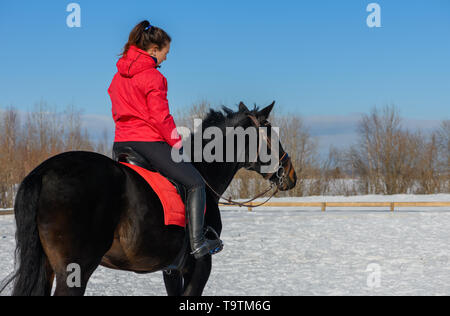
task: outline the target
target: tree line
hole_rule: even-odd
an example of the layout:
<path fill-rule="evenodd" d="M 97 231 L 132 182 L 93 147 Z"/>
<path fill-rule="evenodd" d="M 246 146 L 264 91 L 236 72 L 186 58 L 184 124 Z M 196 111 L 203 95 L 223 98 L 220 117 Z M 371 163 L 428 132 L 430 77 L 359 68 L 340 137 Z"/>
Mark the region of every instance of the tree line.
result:
<path fill-rule="evenodd" d="M 295 188 L 287 192 L 279 192 L 276 197 L 294 197 L 319 195 L 406 194 L 430 194 L 450 192 L 450 120 L 442 120 L 440 127 L 430 133 L 426 133 L 419 129 L 409 130 L 403 126 L 403 120 L 396 106 L 386 106 L 381 108 L 374 107 L 370 112 L 361 116 L 356 128 L 358 140 L 347 148 L 341 149 L 331 147 L 326 158 L 320 156 L 317 139 L 311 135 L 306 123 L 299 114 L 278 114 L 273 111 L 270 118 L 271 125 L 279 127 L 281 143 L 290 156 L 297 173 L 298 182 Z M 251 198 L 269 187 L 269 183 L 254 172 L 244 170 L 240 170 L 225 194 L 228 197 L 237 199 Z M 189 125 L 195 118 L 204 118 L 211 106 L 206 100 L 178 113 L 178 117 L 183 126 L 193 127 Z"/>
<path fill-rule="evenodd" d="M 449 193 L 450 175 L 450 120 L 443 120 L 439 128 L 431 133 L 425 133 L 419 129 L 411 131 L 403 127 L 401 117 L 396 106 L 388 106 L 380 109 L 375 107 L 370 113 L 361 116 L 357 128 L 358 141 L 347 148 L 343 149 L 330 148 L 328 157 L 321 159 L 318 150 L 318 141 L 311 135 L 307 126 L 301 116 L 290 114 L 286 115 L 273 113 L 270 119 L 272 126 L 280 127 L 280 138 L 284 148 L 289 154 L 297 173 L 298 181 L 297 186 L 289 192 L 280 192 L 276 196 L 346 195 L 369 194 L 394 194 L 409 193 L 420 194 Z M 82 112 L 72 105 L 67 106 L 62 112 L 51 108 L 42 100 L 29 112 L 22 116 L 13 106 L 0 111 L 0 208 L 12 207 L 17 186 L 29 172 L 46 159 L 63 152 L 75 150 L 93 151 L 111 157 L 112 141 L 105 130 L 102 138 L 94 141 L 87 130 L 82 128 Z M 224 195 L 233 198 L 249 198 L 265 190 L 270 184 L 256 173 L 245 170 L 240 170 Z M 211 105 L 205 100 L 175 114 L 177 125 L 191 127 L 194 118 L 201 118 L 207 114 Z"/>
<path fill-rule="evenodd" d="M 9 107 L 0 111 L 0 208 L 8 208 L 13 206 L 14 198 L 19 185 L 25 176 L 46 159 L 63 152 L 77 150 L 95 151 L 110 156 L 110 145 L 105 140 L 97 141 L 92 140 L 87 130 L 82 128 L 82 118 L 81 111 L 71 104 L 60 112 L 41 101 L 34 106 L 33 110 L 22 115 L 15 107 Z"/>

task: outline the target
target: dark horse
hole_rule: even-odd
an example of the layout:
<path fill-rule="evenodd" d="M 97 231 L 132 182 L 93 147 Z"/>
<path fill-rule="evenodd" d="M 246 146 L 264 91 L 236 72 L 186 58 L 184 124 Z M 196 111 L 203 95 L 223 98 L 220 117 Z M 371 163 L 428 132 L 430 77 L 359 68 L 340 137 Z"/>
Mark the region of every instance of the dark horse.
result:
<path fill-rule="evenodd" d="M 154 191 L 135 171 L 105 156 L 93 152 L 75 151 L 60 154 L 48 159 L 32 171 L 21 183 L 15 200 L 16 236 L 17 243 L 16 258 L 18 265 L 14 274 L 7 283 L 14 281 L 13 295 L 51 295 L 53 282 L 56 276 L 56 289 L 54 295 L 83 295 L 91 275 L 99 265 L 114 269 L 132 271 L 138 273 L 148 273 L 162 270 L 168 295 L 201 295 L 209 277 L 212 263 L 210 254 L 197 260 L 189 256 L 182 269 L 167 270 L 178 256 L 185 239 L 185 228 L 164 225 L 162 204 Z M 205 223 L 220 234 L 222 229 L 219 207 L 219 195 L 223 194 L 239 169 L 244 168 L 258 172 L 276 184 L 280 190 L 289 190 L 295 186 L 296 176 L 290 159 L 284 159 L 276 173 L 264 174 L 260 171 L 263 164 L 259 158 L 255 160 L 246 159 L 242 162 L 203 162 L 194 164 L 207 182 L 207 207 Z M 255 128 L 261 126 L 271 126 L 267 119 L 274 104 L 260 110 L 256 108 L 250 111 L 242 102 L 237 113 L 225 107 L 220 111 L 211 110 L 203 122 L 203 128 L 214 126 L 224 131 L 229 127 Z M 73 271 L 70 267 L 75 263 L 80 269 L 80 285 L 67 283 Z M 279 143 L 279 156 L 288 157 Z M 258 142 L 267 141 L 267 137 L 258 137 Z M 246 137 L 245 146 L 249 145 Z"/>

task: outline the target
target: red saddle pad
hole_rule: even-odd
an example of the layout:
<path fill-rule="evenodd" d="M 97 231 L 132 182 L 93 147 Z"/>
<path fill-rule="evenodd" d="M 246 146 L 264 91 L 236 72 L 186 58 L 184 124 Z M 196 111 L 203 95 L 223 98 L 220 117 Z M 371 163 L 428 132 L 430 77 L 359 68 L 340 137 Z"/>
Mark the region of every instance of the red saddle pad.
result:
<path fill-rule="evenodd" d="M 178 192 L 172 183 L 167 178 L 156 172 L 152 172 L 144 168 L 126 163 L 122 162 L 121 163 L 134 170 L 143 177 L 146 181 L 156 193 L 160 199 L 164 210 L 164 217 L 165 225 L 175 225 L 185 227 L 186 223 L 185 206 Z"/>

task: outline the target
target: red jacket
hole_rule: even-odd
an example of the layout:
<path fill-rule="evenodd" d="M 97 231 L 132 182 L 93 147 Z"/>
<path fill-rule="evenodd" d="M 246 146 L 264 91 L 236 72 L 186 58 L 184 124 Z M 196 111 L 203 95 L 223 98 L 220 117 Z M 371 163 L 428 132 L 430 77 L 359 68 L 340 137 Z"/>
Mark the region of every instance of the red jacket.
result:
<path fill-rule="evenodd" d="M 112 112 L 113 118 L 116 124 L 115 135 L 115 142 L 133 141 L 166 141 L 170 146 L 180 148 L 181 146 L 181 139 L 179 135 L 176 131 L 176 127 L 173 118 L 170 114 L 167 97 L 167 80 L 156 68 L 155 60 L 146 52 L 135 46 L 131 46 L 126 55 L 117 61 L 117 67 L 118 71 L 114 77 L 108 90 L 112 104 Z"/>

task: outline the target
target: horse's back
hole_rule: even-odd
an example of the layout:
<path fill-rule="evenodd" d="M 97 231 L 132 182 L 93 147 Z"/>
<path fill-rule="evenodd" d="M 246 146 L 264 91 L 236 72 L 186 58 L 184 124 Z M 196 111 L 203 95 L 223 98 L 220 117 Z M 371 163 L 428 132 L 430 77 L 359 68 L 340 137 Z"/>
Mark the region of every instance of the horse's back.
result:
<path fill-rule="evenodd" d="M 100 219 L 100 213 L 109 218 L 116 217 L 117 221 L 121 209 L 125 201 L 123 194 L 125 187 L 125 176 L 117 164 L 109 158 L 103 155 L 92 152 L 78 151 L 73 151 L 57 155 L 45 161 L 37 168 L 41 174 L 42 178 L 42 189 L 40 197 L 42 208 L 47 212 L 62 212 L 63 210 L 76 212 L 78 218 L 82 214 L 88 217 L 94 216 Z"/>
<path fill-rule="evenodd" d="M 43 162 L 31 172 L 39 172 L 42 176 L 51 174 L 59 177 L 60 180 L 64 180 L 70 178 L 71 176 L 77 178 L 81 176 L 92 175 L 91 180 L 101 181 L 103 179 L 97 178 L 93 178 L 97 175 L 107 176 L 109 181 L 113 177 L 120 177 L 124 178 L 124 175 L 120 168 L 120 165 L 108 157 L 98 153 L 86 151 L 69 151 L 51 157 Z"/>
<path fill-rule="evenodd" d="M 181 247 L 184 234 L 184 228 L 165 226 L 162 206 L 156 194 L 146 182 L 132 170 L 100 154 L 82 151 L 74 151 L 57 155 L 45 161 L 32 172 L 41 174 L 42 180 L 38 215 L 39 231 L 47 254 L 53 262 L 64 260 L 71 263 L 75 258 L 60 258 L 61 254 L 70 253 L 75 257 L 89 256 L 96 257 L 105 266 L 118 269 L 150 272 L 158 270 L 171 263 Z"/>

